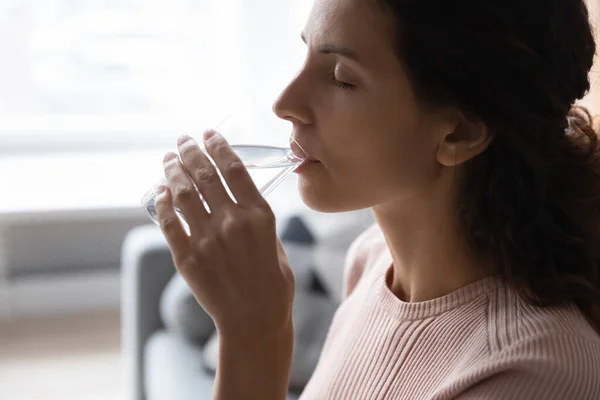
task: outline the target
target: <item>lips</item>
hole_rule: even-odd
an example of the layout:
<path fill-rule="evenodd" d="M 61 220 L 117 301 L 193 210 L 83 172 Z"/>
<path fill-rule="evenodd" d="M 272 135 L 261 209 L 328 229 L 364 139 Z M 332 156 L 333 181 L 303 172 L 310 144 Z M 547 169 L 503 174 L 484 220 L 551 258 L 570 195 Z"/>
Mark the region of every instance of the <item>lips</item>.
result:
<path fill-rule="evenodd" d="M 290 141 L 290 147 L 292 151 L 292 152 L 296 157 L 300 159 L 304 159 L 312 161 L 318 161 L 305 152 L 303 148 L 304 146 L 299 145 L 295 139 L 291 138 Z"/>

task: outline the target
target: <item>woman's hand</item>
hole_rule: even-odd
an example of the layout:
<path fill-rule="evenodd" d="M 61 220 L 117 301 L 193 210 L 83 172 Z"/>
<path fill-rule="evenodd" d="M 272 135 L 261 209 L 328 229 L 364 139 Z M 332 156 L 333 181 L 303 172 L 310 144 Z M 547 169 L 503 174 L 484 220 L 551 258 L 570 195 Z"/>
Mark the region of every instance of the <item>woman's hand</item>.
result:
<path fill-rule="evenodd" d="M 191 137 L 180 137 L 178 143 L 181 159 L 174 153 L 168 153 L 163 161 L 169 188 L 164 188 L 157 198 L 156 209 L 161 228 L 168 242 L 176 268 L 188 283 L 198 302 L 213 319 L 222 338 L 226 337 L 228 341 L 263 339 L 289 331 L 291 326 L 291 310 L 294 293 L 294 278 L 286 256 L 276 235 L 275 220 L 272 211 L 249 176 L 248 171 L 223 137 L 215 131 L 209 131 L 204 134 L 205 147 L 217 166 L 237 202 L 232 201 L 213 165 Z M 189 224 L 190 236 L 186 234 L 174 210 L 174 202 L 181 211 Z M 210 214 L 205 208 L 196 190 L 195 185 L 210 208 Z"/>

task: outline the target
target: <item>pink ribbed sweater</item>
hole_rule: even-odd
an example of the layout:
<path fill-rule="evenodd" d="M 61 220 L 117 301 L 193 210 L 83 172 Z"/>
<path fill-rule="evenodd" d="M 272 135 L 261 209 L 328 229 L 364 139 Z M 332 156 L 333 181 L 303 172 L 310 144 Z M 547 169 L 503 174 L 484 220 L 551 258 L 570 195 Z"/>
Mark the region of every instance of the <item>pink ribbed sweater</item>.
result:
<path fill-rule="evenodd" d="M 317 367 L 300 400 L 452 399 L 511 400 L 516 399 L 539 400 L 600 400 L 600 338 L 576 307 L 572 305 L 545 309 L 531 306 L 522 301 L 512 289 L 493 276 L 476 282 L 443 297 L 420 303 L 406 303 L 395 297 L 386 284 L 386 275 L 392 263 L 391 256 L 380 229 L 376 225 L 363 233 L 352 245 L 348 254 L 345 272 L 346 298 L 337 311 Z"/>

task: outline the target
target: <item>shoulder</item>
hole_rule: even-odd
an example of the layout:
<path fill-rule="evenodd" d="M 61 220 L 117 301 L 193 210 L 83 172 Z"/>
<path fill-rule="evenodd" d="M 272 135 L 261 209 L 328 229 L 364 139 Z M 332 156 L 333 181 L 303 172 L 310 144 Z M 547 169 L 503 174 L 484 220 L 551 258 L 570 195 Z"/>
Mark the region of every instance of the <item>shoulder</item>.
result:
<path fill-rule="evenodd" d="M 345 260 L 344 273 L 344 296 L 350 295 L 360 280 L 363 275 L 373 267 L 384 253 L 390 251 L 385 240 L 383 233 L 377 224 L 373 224 L 358 236 L 349 247 Z"/>
<path fill-rule="evenodd" d="M 547 332 L 543 334 L 538 334 L 517 342 L 495 355 L 477 370 L 465 377 L 466 381 L 471 380 L 455 398 L 462 400 L 484 398 L 492 400 L 523 398 L 535 400 L 570 399 L 577 400 L 600 399 L 600 347 L 597 341 L 571 334 Z"/>
<path fill-rule="evenodd" d="M 536 370 L 547 370 L 549 374 L 566 373 L 563 377 L 582 378 L 588 373 L 595 372 L 596 384 L 600 384 L 600 336 L 592 337 L 585 332 L 578 333 L 562 331 L 547 331 L 533 334 L 518 341 L 507 347 L 491 358 L 518 368 L 528 369 L 534 366 Z"/>
<path fill-rule="evenodd" d="M 555 306 L 543 307 L 530 304 L 508 285 L 504 285 L 497 290 L 496 295 L 491 295 L 489 316 L 494 319 L 490 322 L 490 348 L 492 357 L 512 359 L 512 355 L 520 359 L 528 359 L 537 362 L 546 362 L 550 365 L 556 363 L 567 367 L 571 362 L 573 367 L 578 363 L 586 363 L 592 360 L 596 363 L 596 372 L 600 381 L 600 335 L 595 330 L 578 307 L 572 303 Z"/>
<path fill-rule="evenodd" d="M 600 335 L 595 330 L 578 307 L 573 302 L 562 305 L 543 307 L 530 304 L 514 289 L 507 283 L 498 286 L 497 290 L 488 295 L 489 304 L 488 314 L 489 318 L 488 327 L 490 335 L 490 353 L 499 353 L 506 351 L 522 343 L 544 340 L 550 341 L 554 338 L 563 337 L 579 338 L 600 347 Z"/>
<path fill-rule="evenodd" d="M 494 400 L 518 398 L 539 399 L 600 399 L 600 335 L 596 333 L 580 311 L 573 305 L 554 307 L 539 307 L 528 305 L 509 289 L 504 292 L 501 288 L 497 296 L 491 295 L 489 330 L 489 353 L 475 362 L 453 384 L 453 397 L 460 400 L 483 398 Z"/>
<path fill-rule="evenodd" d="M 536 370 L 539 375 L 545 370 L 544 376 L 551 377 L 564 385 L 583 388 L 592 385 L 595 389 L 596 398 L 600 399 L 600 334 L 596 332 L 579 308 L 573 303 L 560 306 L 542 307 L 531 305 L 524 301 L 520 301 L 516 318 L 517 323 L 513 327 L 515 340 L 502 349 L 496 356 L 500 359 L 513 360 L 515 368 Z"/>
<path fill-rule="evenodd" d="M 577 332 L 559 328 L 555 331 L 539 329 L 508 342 L 493 352 L 472 362 L 468 367 L 456 372 L 440 389 L 440 397 L 458 400 L 473 400 L 478 399 L 499 400 L 519 399 L 540 400 L 583 400 L 600 399 L 600 336 L 591 336 L 587 330 Z"/>

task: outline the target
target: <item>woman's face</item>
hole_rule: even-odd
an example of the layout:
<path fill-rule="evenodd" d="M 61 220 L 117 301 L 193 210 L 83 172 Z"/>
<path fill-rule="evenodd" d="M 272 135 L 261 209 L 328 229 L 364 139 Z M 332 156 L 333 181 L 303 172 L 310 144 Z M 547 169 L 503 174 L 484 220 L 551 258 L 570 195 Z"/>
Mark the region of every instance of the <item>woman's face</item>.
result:
<path fill-rule="evenodd" d="M 420 109 L 406 73 L 395 52 L 392 21 L 374 0 L 316 0 L 302 36 L 307 45 L 307 57 L 302 68 L 274 105 L 274 110 L 279 117 L 291 121 L 294 127 L 294 137 L 310 158 L 320 161 L 309 165 L 299 175 L 299 190 L 304 202 L 313 209 L 324 212 L 340 212 L 372 207 L 382 203 L 412 197 L 424 190 L 437 178 L 439 164 L 436 160 L 436 129 L 441 128 L 433 115 Z"/>

